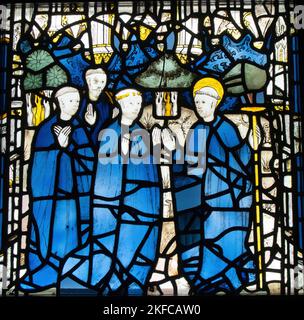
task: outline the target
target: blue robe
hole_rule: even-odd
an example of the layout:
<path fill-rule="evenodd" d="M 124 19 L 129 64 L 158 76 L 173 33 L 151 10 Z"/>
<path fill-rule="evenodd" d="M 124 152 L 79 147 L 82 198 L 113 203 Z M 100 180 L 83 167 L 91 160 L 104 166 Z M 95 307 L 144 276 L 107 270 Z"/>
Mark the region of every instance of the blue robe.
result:
<path fill-rule="evenodd" d="M 82 101 L 78 114 L 82 121 L 87 124 L 85 118 L 85 112 L 86 114 L 88 104 L 90 103 L 94 106 L 93 107 L 97 114 L 97 116 L 95 124 L 91 127 L 88 124 L 88 128 L 90 132 L 90 137 L 92 142 L 94 146 L 98 148 L 99 144 L 98 137 L 101 130 L 105 125 L 112 117 L 112 113 L 113 107 L 110 105 L 109 100 L 104 93 L 102 93 L 99 98 L 97 102 L 91 102 L 89 99 L 85 98 Z"/>
<path fill-rule="evenodd" d="M 120 144 L 121 126 L 117 120 L 102 132 L 99 150 L 96 177 L 94 188 L 93 219 L 93 229 L 91 243 L 77 251 L 66 262 L 63 269 L 63 278 L 61 289 L 74 284 L 75 288 L 89 288 L 105 295 L 114 293 L 142 295 L 145 291 L 147 282 L 155 264 L 159 241 L 161 222 L 161 207 L 158 166 L 154 164 L 151 156 L 144 141 L 139 137 L 135 138 L 130 147 L 131 154 L 136 157 L 144 155 L 145 163 L 133 163 L 131 159 L 128 164 L 123 162 L 123 158 L 117 150 Z M 129 128 L 131 134 L 141 128 L 136 124 Z M 78 268 L 74 269 L 77 263 Z"/>
<path fill-rule="evenodd" d="M 247 143 L 242 140 L 233 124 L 228 119 L 217 116 L 211 124 L 196 123 L 187 138 L 188 152 L 186 159 L 186 165 L 174 164 L 173 169 L 173 177 L 176 212 L 178 241 L 181 252 L 181 265 L 185 276 L 196 293 L 215 293 L 219 291 L 234 292 L 238 290 L 255 279 L 253 259 L 247 245 L 247 240 L 250 230 L 252 216 L 251 212 L 252 200 L 251 165 L 250 167 L 251 150 Z"/>
<path fill-rule="evenodd" d="M 68 122 L 64 122 L 56 115 L 42 123 L 33 142 L 33 155 L 31 164 L 30 179 L 31 204 L 29 251 L 27 264 L 28 272 L 21 285 L 21 290 L 41 290 L 56 284 L 60 264 L 65 256 L 72 250 L 87 240 L 90 215 L 91 185 L 94 155 L 89 141 L 88 134 L 79 121 L 75 118 Z M 56 125 L 64 126 L 68 125 L 72 127 L 68 147 L 62 148 L 59 144 L 53 128 Z"/>

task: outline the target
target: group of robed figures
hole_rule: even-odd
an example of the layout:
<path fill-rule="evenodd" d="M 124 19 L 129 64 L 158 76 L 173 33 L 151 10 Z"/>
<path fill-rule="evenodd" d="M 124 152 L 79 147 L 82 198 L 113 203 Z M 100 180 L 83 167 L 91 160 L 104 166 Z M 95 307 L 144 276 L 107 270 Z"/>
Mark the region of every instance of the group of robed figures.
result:
<path fill-rule="evenodd" d="M 53 114 L 39 125 L 33 143 L 29 178 L 30 200 L 30 213 L 26 262 L 26 273 L 19 283 L 19 290 L 26 292 L 38 292 L 54 287 L 60 292 L 72 290 L 83 290 L 104 295 L 147 295 L 148 284 L 157 263 L 163 219 L 162 211 L 163 205 L 161 172 L 160 165 L 147 144 L 155 145 L 152 132 L 150 142 L 143 138 L 143 128 L 139 121 L 142 109 L 143 99 L 141 92 L 133 88 L 124 89 L 116 93 L 113 104 L 104 91 L 108 77 L 101 68 L 86 70 L 87 91 L 83 96 L 76 87 L 66 86 L 54 91 L 53 99 L 56 108 Z M 172 163 L 172 188 L 180 271 L 189 283 L 193 294 L 225 292 L 236 292 L 255 281 L 255 261 L 248 245 L 252 216 L 251 149 L 246 140 L 242 138 L 232 122 L 217 112 L 224 95 L 224 89 L 220 82 L 213 78 L 203 78 L 193 85 L 193 100 L 198 120 L 189 131 L 186 141 L 192 150 L 183 163 Z M 119 108 L 119 116 L 113 117 L 114 105 Z M 177 151 L 171 150 L 175 161 L 179 156 Z M 204 139 L 200 138 L 204 131 Z"/>

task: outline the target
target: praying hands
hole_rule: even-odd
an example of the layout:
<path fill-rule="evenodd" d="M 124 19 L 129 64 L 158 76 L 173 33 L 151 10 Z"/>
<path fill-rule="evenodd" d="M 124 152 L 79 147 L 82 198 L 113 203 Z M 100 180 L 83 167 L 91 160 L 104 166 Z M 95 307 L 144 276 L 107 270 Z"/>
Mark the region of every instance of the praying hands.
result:
<path fill-rule="evenodd" d="M 59 145 L 64 148 L 66 148 L 68 145 L 69 136 L 71 132 L 71 127 L 69 126 L 67 126 L 63 128 L 60 126 L 55 126 L 54 129 L 54 131 L 57 137 Z"/>

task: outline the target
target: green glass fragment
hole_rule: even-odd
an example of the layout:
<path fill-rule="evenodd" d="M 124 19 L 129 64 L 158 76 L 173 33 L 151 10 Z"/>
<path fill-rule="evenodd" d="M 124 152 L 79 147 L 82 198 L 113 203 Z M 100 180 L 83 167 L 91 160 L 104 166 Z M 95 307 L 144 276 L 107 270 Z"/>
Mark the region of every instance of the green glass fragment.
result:
<path fill-rule="evenodd" d="M 56 65 L 55 65 L 47 71 L 47 87 L 53 87 L 55 88 L 65 83 L 67 83 L 67 76 L 64 70 L 60 67 Z"/>
<path fill-rule="evenodd" d="M 38 74 L 36 75 L 29 73 L 28 73 L 24 81 L 24 89 L 27 90 L 40 89 L 42 86 L 42 74 Z"/>
<path fill-rule="evenodd" d="M 40 49 L 33 52 L 27 57 L 26 61 L 26 65 L 28 69 L 30 69 L 35 72 L 40 71 L 54 62 L 53 58 L 52 57 L 47 51 Z"/>

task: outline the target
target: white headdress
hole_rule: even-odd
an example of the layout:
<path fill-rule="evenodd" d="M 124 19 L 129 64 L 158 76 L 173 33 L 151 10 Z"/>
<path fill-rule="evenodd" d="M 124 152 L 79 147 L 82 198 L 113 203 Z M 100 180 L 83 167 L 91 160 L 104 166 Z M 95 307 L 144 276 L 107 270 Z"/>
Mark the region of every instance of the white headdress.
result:
<path fill-rule="evenodd" d="M 63 95 L 70 93 L 77 93 L 75 92 L 79 93 L 78 89 L 77 89 L 73 87 L 68 86 L 64 87 L 58 90 L 55 95 L 55 98 L 57 98 Z"/>
<path fill-rule="evenodd" d="M 106 74 L 104 70 L 101 68 L 97 68 L 95 69 L 88 69 L 85 74 L 85 78 L 86 77 L 97 74 L 104 74 L 104 75 Z"/>

